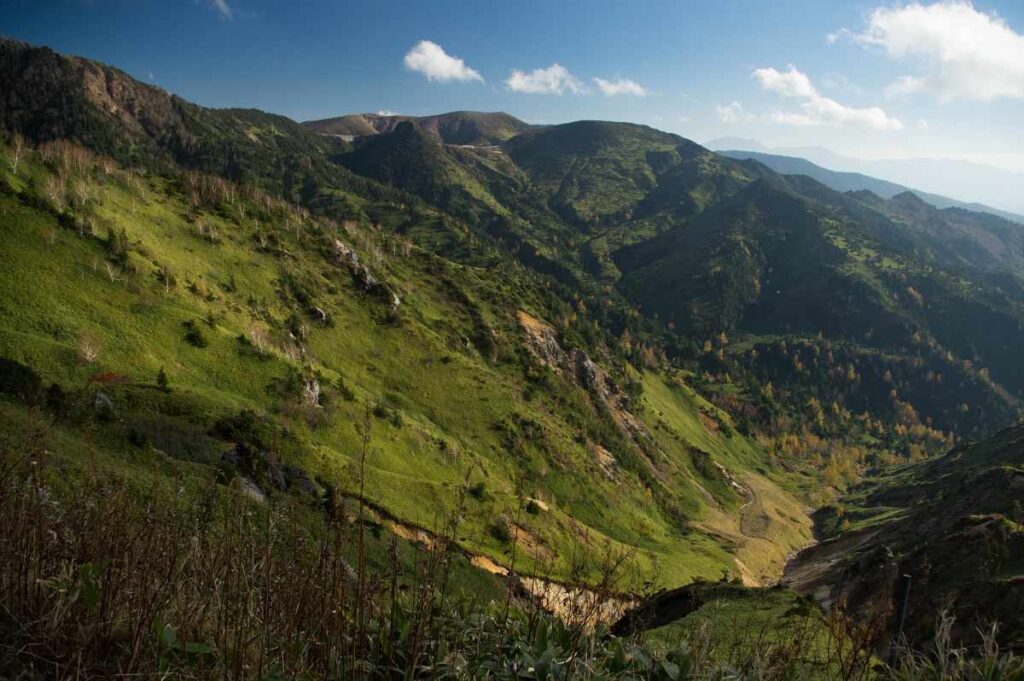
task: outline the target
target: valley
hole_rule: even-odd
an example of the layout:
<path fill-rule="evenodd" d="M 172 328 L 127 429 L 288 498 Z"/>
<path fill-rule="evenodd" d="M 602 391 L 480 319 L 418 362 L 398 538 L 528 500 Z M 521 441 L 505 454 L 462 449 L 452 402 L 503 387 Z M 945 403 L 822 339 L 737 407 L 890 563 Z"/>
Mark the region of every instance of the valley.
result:
<path fill-rule="evenodd" d="M 292 659 L 294 676 L 354 660 L 390 660 L 399 639 L 415 667 L 431 626 L 431 665 L 455 664 L 445 647 L 462 618 L 479 617 L 477 649 L 503 648 L 510 616 L 537 646 L 564 635 L 563 653 L 586 639 L 596 667 L 623 670 L 600 637 L 625 624 L 663 656 L 711 631 L 729 637 L 730 655 L 780 649 L 781 640 L 807 635 L 778 659 L 807 677 L 868 678 L 875 654 L 888 654 L 902 574 L 913 574 L 907 640 L 924 646 L 947 603 L 963 645 L 982 645 L 973 627 L 992 614 L 1002 623 L 994 638 L 1008 650 L 1021 650 L 1024 364 L 1024 227 L 994 214 L 936 207 L 909 192 L 838 191 L 805 175 L 779 173 L 755 158 L 731 158 L 650 126 L 597 120 L 534 126 L 503 113 L 458 112 L 420 117 L 364 113 L 302 123 L 259 110 L 203 108 L 101 63 L 0 37 L 0 292 L 0 509 L 25 521 L 0 534 L 23 559 L 0 560 L 0 582 L 11 598 L 0 634 L 45 642 L 38 654 L 49 661 L 85 631 L 117 631 L 127 619 L 107 604 L 147 590 L 194 593 L 145 615 L 224 653 L 218 660 Z M 122 564 L 157 573 L 141 546 L 147 517 L 156 518 L 162 543 L 192 557 L 157 586 L 118 587 Z M 343 605 L 302 616 L 269 597 L 299 583 L 306 600 L 322 590 Z M 225 618 L 236 598 L 259 599 L 267 614 L 214 626 L 197 613 L 204 598 Z M 221 577 L 193 548 L 218 537 L 236 538 L 215 550 L 252 572 Z M 111 670 L 123 632 L 91 647 L 97 669 Z M 157 663 L 207 654 L 181 652 L 157 634 Z M 743 614 L 753 629 L 775 632 L 741 640 L 726 622 Z M 341 648 L 322 655 L 303 643 L 326 631 Z M 92 508 L 116 529 L 107 545 L 97 537 Z M 699 659 L 710 665 L 733 663 L 724 643 Z M 154 621 L 131 624 L 138 650 Z M 0 674 L 21 664 L 18 652 L 0 657 Z M 46 633 L 34 628 L 47 612 L 62 625 Z M 849 652 L 840 670 L 825 649 Z M 263 643 L 237 643 L 259 629 Z M 135 656 L 125 670 L 151 669 Z M 103 551 L 75 539 L 89 534 Z"/>

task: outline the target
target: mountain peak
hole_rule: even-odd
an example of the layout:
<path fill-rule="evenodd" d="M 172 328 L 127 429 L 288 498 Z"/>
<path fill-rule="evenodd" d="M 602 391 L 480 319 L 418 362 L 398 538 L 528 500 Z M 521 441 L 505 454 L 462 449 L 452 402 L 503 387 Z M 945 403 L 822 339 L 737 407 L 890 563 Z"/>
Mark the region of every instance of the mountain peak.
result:
<path fill-rule="evenodd" d="M 528 124 L 504 112 L 456 111 L 428 116 L 391 115 L 375 113 L 353 114 L 302 123 L 310 130 L 321 134 L 348 137 L 362 137 L 392 132 L 400 123 L 409 122 L 446 144 L 467 145 L 487 145 L 500 143 L 533 127 Z"/>
<path fill-rule="evenodd" d="M 922 199 L 919 195 L 912 191 L 908 190 L 896 194 L 892 197 L 892 201 L 898 204 L 908 207 L 929 207 L 928 203 Z"/>

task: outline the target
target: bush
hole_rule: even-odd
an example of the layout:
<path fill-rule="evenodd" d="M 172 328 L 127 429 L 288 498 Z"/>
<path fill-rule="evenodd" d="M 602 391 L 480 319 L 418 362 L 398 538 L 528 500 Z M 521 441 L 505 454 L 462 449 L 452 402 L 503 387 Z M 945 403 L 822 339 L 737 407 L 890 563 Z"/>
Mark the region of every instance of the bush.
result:
<path fill-rule="evenodd" d="M 489 534 L 495 539 L 501 543 L 506 544 L 510 542 L 512 537 L 511 536 L 508 520 L 502 517 L 494 520 L 490 525 L 488 529 Z"/>
<path fill-rule="evenodd" d="M 381 401 L 377 401 L 373 408 L 373 415 L 378 418 L 389 421 L 395 428 L 401 428 L 404 424 L 404 420 L 400 412 Z"/>
<path fill-rule="evenodd" d="M 485 482 L 481 481 L 470 486 L 467 491 L 470 496 L 479 501 L 483 501 L 487 498 Z"/>
<path fill-rule="evenodd" d="M 205 348 L 209 345 L 209 341 L 199 325 L 192 320 L 184 322 L 185 330 L 185 340 L 190 344 L 197 348 Z"/>
<path fill-rule="evenodd" d="M 127 435 L 128 442 L 134 447 L 141 448 L 148 446 L 149 440 L 145 434 L 134 428 L 129 428 Z"/>
<path fill-rule="evenodd" d="M 58 383 L 52 383 L 47 389 L 44 398 L 45 408 L 58 420 L 67 417 L 70 413 L 70 403 L 67 395 Z"/>
<path fill-rule="evenodd" d="M 349 402 L 354 401 L 356 396 L 355 393 L 343 378 L 339 377 L 335 383 L 335 386 L 342 399 Z"/>
<path fill-rule="evenodd" d="M 37 404 L 42 393 L 42 382 L 40 376 L 31 368 L 11 359 L 0 358 L 0 393 L 5 393 L 13 396 L 29 405 Z"/>

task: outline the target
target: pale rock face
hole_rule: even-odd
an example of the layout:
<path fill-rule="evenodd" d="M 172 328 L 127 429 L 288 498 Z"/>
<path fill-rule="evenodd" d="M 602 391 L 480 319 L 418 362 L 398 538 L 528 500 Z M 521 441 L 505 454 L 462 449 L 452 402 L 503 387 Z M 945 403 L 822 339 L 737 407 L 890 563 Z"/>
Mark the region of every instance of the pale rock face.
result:
<path fill-rule="evenodd" d="M 605 370 L 592 360 L 585 352 L 575 349 L 568 352 L 561 347 L 554 328 L 520 309 L 518 317 L 525 334 L 527 348 L 541 363 L 560 373 L 568 374 L 597 401 L 607 408 L 619 429 L 631 441 L 638 445 L 654 442 L 644 423 L 629 411 L 626 398 Z"/>

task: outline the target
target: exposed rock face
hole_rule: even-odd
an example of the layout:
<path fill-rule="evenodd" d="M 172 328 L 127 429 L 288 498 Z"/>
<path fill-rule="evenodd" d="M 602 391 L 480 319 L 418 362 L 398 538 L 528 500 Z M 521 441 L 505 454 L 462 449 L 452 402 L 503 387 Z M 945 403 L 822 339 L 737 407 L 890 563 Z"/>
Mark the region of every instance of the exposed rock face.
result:
<path fill-rule="evenodd" d="M 244 180 L 246 167 L 261 158 L 280 168 L 312 163 L 317 171 L 343 183 L 349 174 L 320 156 L 332 146 L 331 142 L 285 117 L 244 109 L 205 109 L 154 86 L 139 82 L 120 70 L 86 59 L 61 55 L 52 50 L 0 37 L 0 128 L 19 131 L 36 144 L 60 139 L 72 141 L 132 166 L 153 167 L 176 164 L 198 171 L 222 175 L 236 181 Z"/>
<path fill-rule="evenodd" d="M 640 446 L 653 442 L 653 438 L 642 421 L 629 411 L 626 397 L 605 370 L 596 363 L 584 352 L 578 349 L 564 350 L 559 343 L 556 332 L 552 327 L 521 309 L 518 313 L 519 322 L 525 333 L 527 349 L 536 357 L 541 364 L 570 377 L 590 394 L 596 404 L 606 409 L 624 435 L 631 441 Z"/>
<path fill-rule="evenodd" d="M 317 489 L 306 471 L 301 467 L 291 464 L 282 465 L 274 454 L 266 451 L 255 449 L 243 443 L 237 443 L 234 447 L 223 454 L 221 458 L 222 462 L 236 469 L 240 477 L 264 493 L 276 490 L 282 492 L 298 492 L 303 494 L 316 495 Z"/>
<path fill-rule="evenodd" d="M 320 407 L 321 386 L 318 380 L 315 377 L 308 380 L 303 387 L 303 399 L 307 407 L 315 408 Z"/>
<path fill-rule="evenodd" d="M 566 356 L 557 339 L 557 335 L 554 329 L 521 309 L 518 313 L 519 321 L 526 335 L 527 347 L 540 361 L 544 365 L 559 370 L 566 362 Z"/>
<path fill-rule="evenodd" d="M 38 48 L 16 41 L 0 39 L 0 74 L 17 75 L 0 82 L 0 110 L 8 120 L 0 122 L 23 130 L 35 140 L 47 140 L 65 137 L 76 139 L 86 131 L 102 138 L 99 142 L 113 146 L 126 143 L 126 137 L 160 137 L 187 146 L 190 140 L 182 120 L 183 101 L 158 88 L 142 84 L 120 71 L 88 60 L 60 55 L 47 48 Z M 114 125 L 121 131 L 121 141 L 115 140 Z M 33 114 L 41 110 L 52 114 L 42 117 Z M 101 133 L 108 125 L 111 130 L 109 138 Z"/>
<path fill-rule="evenodd" d="M 342 241 L 335 239 L 333 246 L 337 262 L 348 269 L 356 285 L 364 291 L 380 297 L 381 299 L 389 302 L 392 312 L 396 312 L 401 304 L 401 299 L 388 285 L 382 282 L 372 274 L 369 268 L 354 250 Z"/>

